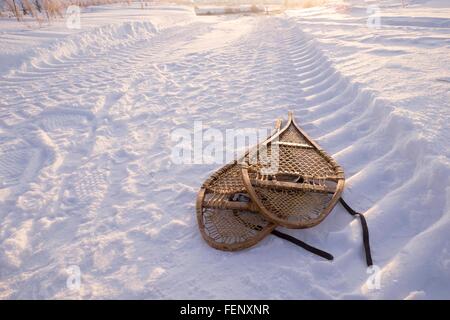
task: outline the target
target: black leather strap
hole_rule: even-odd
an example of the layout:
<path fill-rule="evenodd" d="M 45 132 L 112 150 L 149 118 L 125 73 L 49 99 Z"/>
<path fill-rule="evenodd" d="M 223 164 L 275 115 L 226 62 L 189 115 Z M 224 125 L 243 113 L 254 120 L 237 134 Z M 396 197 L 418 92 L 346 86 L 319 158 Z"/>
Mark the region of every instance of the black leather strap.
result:
<path fill-rule="evenodd" d="M 272 233 L 276 236 L 288 241 L 301 247 L 308 251 L 324 258 L 328 260 L 332 260 L 334 259 L 332 255 L 326 252 L 311 246 L 300 240 L 287 234 L 281 232 L 273 229 Z"/>
<path fill-rule="evenodd" d="M 371 252 L 369 238 L 369 232 L 367 222 L 363 214 L 357 212 L 350 207 L 343 199 L 344 198 L 340 198 L 340 202 L 343 206 L 348 212 L 350 214 L 353 216 L 359 216 L 362 228 L 363 234 L 363 241 L 365 252 L 367 265 L 372 267 L 373 263 Z"/>

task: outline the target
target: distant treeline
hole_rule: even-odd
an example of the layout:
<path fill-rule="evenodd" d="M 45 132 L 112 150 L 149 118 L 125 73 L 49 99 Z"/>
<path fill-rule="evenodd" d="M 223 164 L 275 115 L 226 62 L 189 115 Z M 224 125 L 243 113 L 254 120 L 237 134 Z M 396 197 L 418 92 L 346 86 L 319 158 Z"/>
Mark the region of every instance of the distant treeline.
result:
<path fill-rule="evenodd" d="M 131 4 L 131 0 L 58 0 L 0 0 L 0 10 L 11 13 L 19 22 L 26 16 L 31 16 L 39 22 L 59 17 L 63 17 L 64 13 L 68 6 L 73 5 L 77 5 L 81 7 L 86 7 L 88 6 L 126 2 Z"/>

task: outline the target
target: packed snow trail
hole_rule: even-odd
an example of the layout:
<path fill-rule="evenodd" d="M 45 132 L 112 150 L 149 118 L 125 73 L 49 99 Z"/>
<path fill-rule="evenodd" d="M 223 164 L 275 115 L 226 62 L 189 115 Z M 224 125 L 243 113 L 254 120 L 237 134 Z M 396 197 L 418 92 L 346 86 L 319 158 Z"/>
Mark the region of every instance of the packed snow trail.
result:
<path fill-rule="evenodd" d="M 431 274 L 413 260 L 415 252 L 428 253 L 414 243 L 432 236 L 436 263 L 428 266 L 440 281 L 429 286 L 428 297 L 447 297 L 449 246 L 445 233 L 448 228 L 449 189 L 449 159 L 427 151 L 427 143 L 414 135 L 415 125 L 407 116 L 339 72 L 323 53 L 315 39 L 301 30 L 296 20 L 285 16 L 255 16 L 200 19 L 177 26 L 158 28 L 148 21 L 103 26 L 90 32 L 72 35 L 54 45 L 53 49 L 39 51 L 19 68 L 1 76 L 0 153 L 1 200 L 0 259 L 0 298 L 320 298 L 404 298 L 426 289 Z M 366 213 L 371 233 L 374 262 L 390 276 L 381 289 L 370 291 L 366 286 L 367 275 L 363 254 L 360 225 L 338 206 L 324 222 L 315 228 L 287 232 L 334 254 L 335 260 L 332 264 L 274 237 L 269 237 L 252 249 L 233 253 L 217 251 L 207 246 L 198 232 L 195 216 L 195 198 L 202 181 L 217 168 L 217 164 L 176 165 L 171 160 L 173 130 L 183 128 L 192 131 L 194 121 L 201 120 L 205 126 L 221 130 L 241 128 L 270 128 L 274 119 L 285 115 L 293 109 L 300 125 L 344 166 L 348 182 L 345 196 L 355 208 Z M 80 267 L 82 285 L 80 290 L 67 290 L 68 269 L 72 266 Z M 422 273 L 425 280 L 410 280 Z M 428 193 L 417 197 L 423 186 Z M 395 286 L 395 279 L 400 279 L 400 287 Z"/>

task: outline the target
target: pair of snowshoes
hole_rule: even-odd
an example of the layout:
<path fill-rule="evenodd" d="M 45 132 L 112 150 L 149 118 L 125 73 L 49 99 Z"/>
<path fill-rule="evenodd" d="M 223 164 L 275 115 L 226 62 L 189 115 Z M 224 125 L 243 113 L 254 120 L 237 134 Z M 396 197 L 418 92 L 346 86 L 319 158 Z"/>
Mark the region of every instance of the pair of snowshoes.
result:
<path fill-rule="evenodd" d="M 298 245 L 328 260 L 333 260 L 332 255 L 309 245 L 289 235 L 275 230 L 277 226 L 289 228 L 310 228 L 322 222 L 340 200 L 351 215 L 360 216 L 363 228 L 363 237 L 367 264 L 372 265 L 368 235 L 367 224 L 363 216 L 350 208 L 341 198 L 345 181 L 343 169 L 296 124 L 291 111 L 285 126 L 281 129 L 281 120 L 277 121 L 274 132 L 263 142 L 246 153 L 240 160 L 224 166 L 216 172 L 204 182 L 198 194 L 196 203 L 198 224 L 201 234 L 208 244 L 217 249 L 231 251 L 244 249 L 255 245 L 269 234 L 273 234 Z"/>

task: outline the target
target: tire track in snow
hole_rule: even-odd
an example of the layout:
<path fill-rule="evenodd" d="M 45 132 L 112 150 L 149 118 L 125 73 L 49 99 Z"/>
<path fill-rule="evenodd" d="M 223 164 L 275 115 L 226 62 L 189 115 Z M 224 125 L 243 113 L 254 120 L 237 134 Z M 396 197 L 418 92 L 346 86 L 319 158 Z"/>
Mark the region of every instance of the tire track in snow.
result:
<path fill-rule="evenodd" d="M 200 99 L 199 106 L 189 101 L 184 102 L 196 117 L 202 109 L 209 114 L 200 116 L 205 121 L 224 127 L 240 127 L 239 122 L 256 124 L 285 113 L 288 108 L 296 109 L 301 124 L 328 150 L 332 151 L 346 169 L 348 180 L 348 191 L 353 191 L 362 200 L 354 202 L 357 207 L 373 208 L 368 211 L 369 224 L 373 212 L 387 199 L 417 185 L 417 163 L 409 155 L 413 149 L 424 155 L 427 149 L 420 141 L 403 139 L 404 133 L 411 130 L 412 123 L 388 105 L 376 98 L 370 91 L 362 89 L 340 74 L 320 51 L 312 40 L 294 25 L 288 23 L 283 30 L 283 22 L 274 19 L 260 24 L 244 41 L 223 52 L 194 56 L 192 64 L 172 66 L 171 69 L 187 78 L 190 86 L 194 88 L 207 88 L 209 96 L 214 97 L 214 101 Z M 326 225 L 320 228 L 334 231 L 332 237 L 339 238 L 341 262 L 352 259 L 360 260 L 360 231 L 353 222 L 350 229 L 354 239 L 342 239 L 343 232 L 348 232 L 348 220 L 338 207 L 333 219 Z M 374 252 L 382 265 L 404 246 L 407 237 L 405 233 L 405 240 L 392 245 L 389 251 L 378 257 L 376 245 Z M 360 274 L 354 281 L 349 281 L 348 290 L 357 290 L 366 281 L 366 274 L 356 267 L 346 272 Z M 443 212 L 429 216 L 422 227 L 426 228 L 440 218 Z M 392 164 L 388 169 L 386 163 L 394 163 L 399 157 L 404 159 L 394 172 Z M 375 228 L 375 241 L 381 243 L 381 232 Z M 217 123 L 216 118 L 223 119 L 225 114 L 233 120 Z M 402 230 L 411 236 L 415 233 L 403 225 Z M 313 237 L 313 231 L 306 231 L 307 236 Z M 183 101 L 181 90 L 176 97 Z M 439 201 L 446 201 L 443 195 Z M 388 220 L 393 218 L 385 216 Z"/>
<path fill-rule="evenodd" d="M 37 210 L 45 213 L 45 222 L 36 215 L 38 222 L 32 230 L 34 236 L 29 241 L 28 247 L 35 248 L 32 254 L 29 250 L 15 253 L 27 267 L 40 268 L 39 255 L 46 252 L 59 251 L 55 265 L 75 262 L 80 245 L 92 252 L 97 246 L 97 228 L 102 229 L 103 217 L 98 218 L 102 202 L 110 191 L 111 183 L 121 182 L 107 179 L 113 165 L 120 162 L 121 150 L 102 150 L 102 145 L 115 149 L 118 142 L 104 142 L 114 140 L 128 130 L 120 120 L 127 111 L 119 108 L 138 84 L 152 78 L 154 61 L 164 52 L 172 50 L 185 41 L 194 38 L 207 29 L 199 24 L 185 28 L 174 28 L 162 34 L 155 34 L 145 42 L 132 43 L 95 56 L 61 57 L 49 64 L 45 59 L 31 64 L 31 71 L 20 71 L 2 78 L 2 101 L 7 107 L 1 115 L 3 127 L 26 140 L 33 134 L 35 129 L 43 130 L 52 141 L 54 147 L 52 151 L 62 157 L 64 162 L 57 170 L 50 171 L 45 167 L 52 163 L 52 158 L 44 158 L 36 172 L 40 172 L 33 182 L 39 188 L 25 192 L 30 181 L 24 181 L 17 191 L 9 195 L 11 201 L 6 211 L 28 211 L 24 219 Z M 6 161 L 0 161 L 0 173 L 7 178 L 8 185 L 19 183 L 18 176 L 22 170 L 14 160 L 15 153 L 8 149 L 4 155 Z M 32 120 L 27 119 L 32 112 L 24 112 L 24 101 L 34 98 L 44 98 L 40 110 L 33 110 Z M 16 274 L 24 264 L 10 264 L 7 252 L 0 257 L 5 266 L 3 276 Z M 17 217 L 8 216 L 2 225 L 9 228 L 19 223 Z M 83 238 L 81 242 L 71 243 L 72 237 Z M 41 202 L 40 206 L 28 204 Z M 107 70 L 112 63 L 114 70 Z M 63 234 L 57 230 L 67 230 Z M 83 99 L 89 102 L 84 106 Z M 91 252 L 84 252 L 88 257 Z M 91 150 L 98 152 L 92 155 Z"/>
<path fill-rule="evenodd" d="M 423 128 L 414 123 L 416 115 L 396 108 L 377 98 L 369 90 L 358 90 L 353 104 L 346 104 L 334 112 L 324 113 L 322 117 L 311 116 L 311 124 L 324 127 L 316 130 L 319 141 L 326 148 L 334 152 L 338 160 L 347 170 L 347 188 L 350 196 L 362 198 L 361 204 L 356 203 L 357 208 L 370 208 L 367 213 L 369 224 L 374 225 L 372 235 L 375 257 L 379 265 L 391 273 L 397 267 L 392 267 L 391 260 L 401 261 L 401 252 L 412 243 L 416 243 L 416 238 L 441 224 L 448 206 L 448 199 L 436 182 L 443 179 L 444 185 L 448 184 L 448 162 L 441 155 L 441 149 L 436 154 L 431 143 L 421 136 Z M 387 291 L 371 292 L 364 288 L 365 295 L 375 294 L 379 297 L 388 296 L 394 298 L 395 286 L 388 282 Z M 392 236 L 394 240 L 386 244 L 386 235 Z M 363 60 L 358 60 L 353 64 L 368 64 Z M 359 86 L 352 84 L 353 90 Z M 405 297 L 396 295 L 395 299 Z M 419 195 L 412 198 L 407 195 Z M 376 243 L 383 244 L 377 248 Z M 427 195 L 423 194 L 425 189 Z"/>

